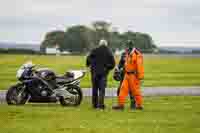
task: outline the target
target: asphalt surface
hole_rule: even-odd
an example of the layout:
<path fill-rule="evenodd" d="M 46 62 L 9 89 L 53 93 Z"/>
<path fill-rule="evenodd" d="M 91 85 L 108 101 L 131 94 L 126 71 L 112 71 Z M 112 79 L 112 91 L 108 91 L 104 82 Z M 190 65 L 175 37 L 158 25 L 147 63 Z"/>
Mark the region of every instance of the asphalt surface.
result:
<path fill-rule="evenodd" d="M 142 92 L 143 96 L 200 96 L 200 86 L 198 87 L 146 87 L 142 89 Z M 106 96 L 109 97 L 115 97 L 116 95 L 116 88 L 108 88 L 110 89 L 106 89 Z M 1 92 L 0 90 L 0 103 L 5 103 L 6 90 L 2 90 Z M 82 89 L 83 91 L 83 95 L 86 96 L 91 96 L 92 94 L 92 92 L 90 88 L 86 88 Z"/>

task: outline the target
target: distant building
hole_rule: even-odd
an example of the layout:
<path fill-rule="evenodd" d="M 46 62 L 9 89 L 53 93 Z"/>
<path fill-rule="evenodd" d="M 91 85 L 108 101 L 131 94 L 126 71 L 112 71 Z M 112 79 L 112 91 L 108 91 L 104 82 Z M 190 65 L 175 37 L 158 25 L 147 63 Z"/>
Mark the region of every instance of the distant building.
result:
<path fill-rule="evenodd" d="M 46 47 L 45 49 L 45 53 L 48 54 L 53 54 L 60 55 L 60 48 L 58 44 L 54 45 L 56 46 L 50 47 Z"/>
<path fill-rule="evenodd" d="M 68 51 L 64 51 L 60 53 L 63 55 L 67 55 L 72 53 Z"/>
<path fill-rule="evenodd" d="M 54 46 L 56 47 L 46 47 L 45 49 L 45 53 L 48 54 L 62 55 L 67 55 L 71 53 L 68 51 L 63 51 L 61 52 L 59 48 L 59 45 Z"/>
<path fill-rule="evenodd" d="M 45 53 L 48 54 L 55 54 L 60 53 L 60 49 L 59 51 L 58 49 L 54 47 L 54 48 L 47 47 L 45 50 Z"/>

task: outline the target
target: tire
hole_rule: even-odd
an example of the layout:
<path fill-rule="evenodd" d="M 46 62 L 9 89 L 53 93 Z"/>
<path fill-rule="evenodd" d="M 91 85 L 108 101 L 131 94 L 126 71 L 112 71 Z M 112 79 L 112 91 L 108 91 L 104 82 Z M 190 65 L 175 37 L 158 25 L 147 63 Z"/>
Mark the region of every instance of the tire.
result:
<path fill-rule="evenodd" d="M 68 102 L 72 99 L 64 99 L 64 97 L 60 97 L 60 104 L 63 106 L 79 106 L 81 104 L 83 96 L 82 91 L 80 87 L 75 85 L 71 85 L 66 89 L 69 93 L 70 91 L 70 94 L 76 95 L 76 99 L 75 102 L 71 103 Z"/>
<path fill-rule="evenodd" d="M 25 91 L 24 90 L 21 94 L 22 98 L 21 96 L 20 99 L 17 98 L 18 94 L 20 91 L 24 86 L 24 85 L 20 83 L 18 84 L 17 84 L 9 88 L 6 95 L 6 100 L 8 105 L 24 105 L 26 102 L 28 98 L 28 93 Z"/>

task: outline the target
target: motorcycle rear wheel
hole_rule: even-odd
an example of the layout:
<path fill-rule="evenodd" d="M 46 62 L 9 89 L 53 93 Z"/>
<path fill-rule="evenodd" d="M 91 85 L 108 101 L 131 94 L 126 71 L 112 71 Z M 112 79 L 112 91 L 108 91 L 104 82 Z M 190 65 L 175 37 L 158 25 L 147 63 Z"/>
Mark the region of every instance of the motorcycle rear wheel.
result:
<path fill-rule="evenodd" d="M 83 95 L 82 92 L 81 88 L 79 86 L 73 85 L 69 85 L 71 86 L 68 86 L 67 90 L 66 88 L 67 91 L 75 96 L 75 99 L 71 100 L 73 99 L 64 99 L 64 97 L 60 97 L 60 104 L 63 106 L 79 106 L 81 104 Z"/>

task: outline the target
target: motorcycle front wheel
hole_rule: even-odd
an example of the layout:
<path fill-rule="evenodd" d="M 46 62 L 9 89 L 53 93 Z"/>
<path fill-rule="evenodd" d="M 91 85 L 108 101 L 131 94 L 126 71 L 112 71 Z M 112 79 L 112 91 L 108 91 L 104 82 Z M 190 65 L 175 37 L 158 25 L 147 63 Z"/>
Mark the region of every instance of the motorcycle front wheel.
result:
<path fill-rule="evenodd" d="M 6 97 L 6 101 L 8 105 L 24 105 L 28 99 L 28 94 L 25 89 L 25 85 L 20 83 L 18 84 L 17 84 L 13 86 L 10 87 L 7 92 Z"/>
<path fill-rule="evenodd" d="M 60 97 L 60 101 L 61 105 L 66 106 L 79 106 L 81 104 L 83 95 L 82 92 L 81 88 L 79 86 L 73 85 L 69 85 L 71 86 L 68 86 L 66 90 L 70 93 L 71 96 L 72 94 L 73 98 L 68 98 Z"/>

